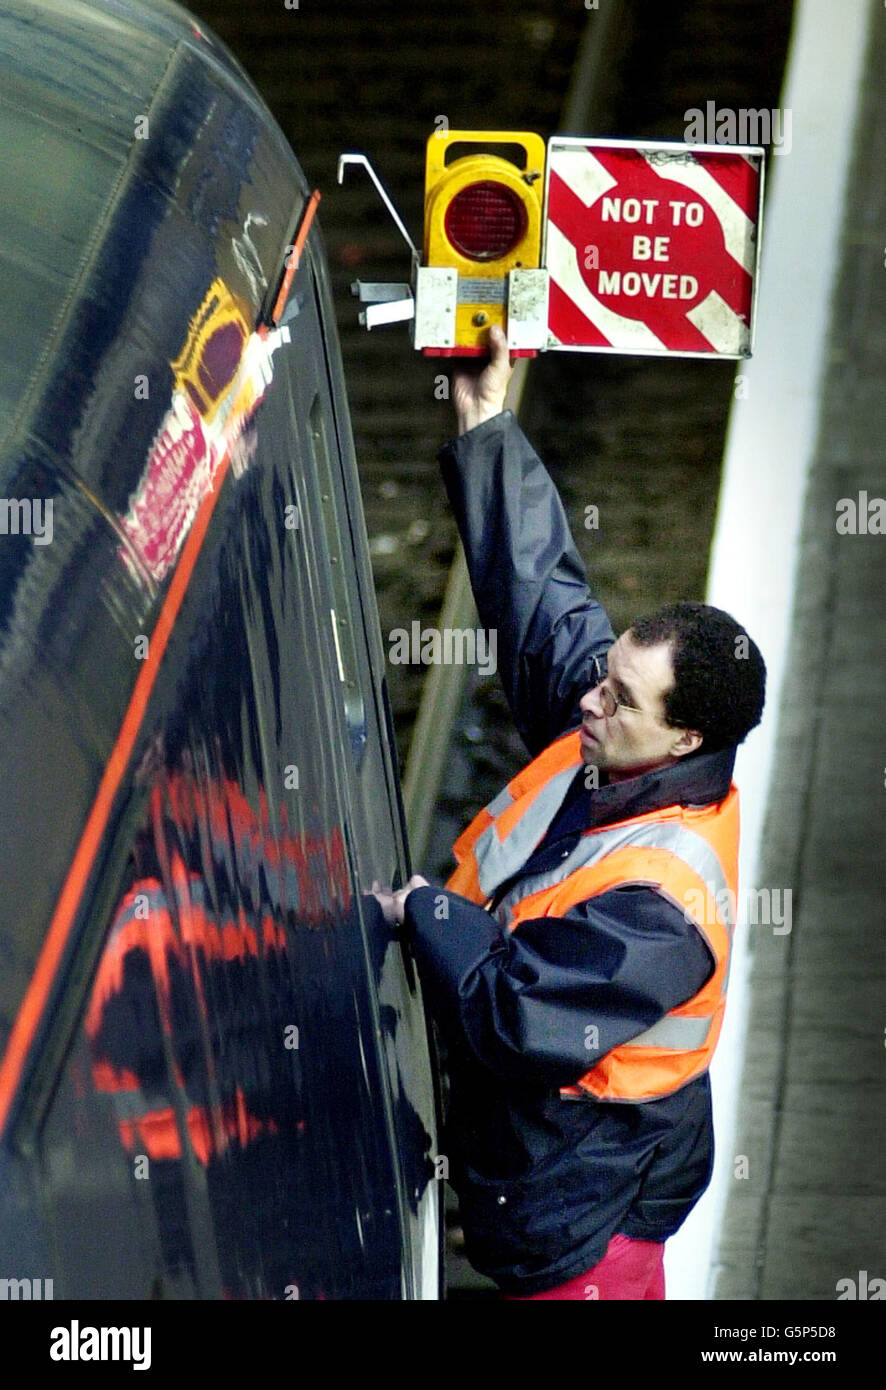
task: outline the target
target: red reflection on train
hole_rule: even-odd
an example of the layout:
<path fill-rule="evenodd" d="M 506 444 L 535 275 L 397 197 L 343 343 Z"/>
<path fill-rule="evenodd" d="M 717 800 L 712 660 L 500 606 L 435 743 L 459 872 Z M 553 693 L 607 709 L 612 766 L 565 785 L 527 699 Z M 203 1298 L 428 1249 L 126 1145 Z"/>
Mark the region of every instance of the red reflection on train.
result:
<path fill-rule="evenodd" d="M 282 922 L 314 929 L 331 921 L 332 895 L 345 909 L 352 899 L 342 829 L 335 825 L 326 836 L 294 835 L 289 832 L 285 806 L 280 809 L 281 833 L 272 830 L 266 793 L 260 789 L 258 816 L 236 782 L 223 777 L 201 786 L 189 774 L 175 773 L 154 786 L 151 797 L 153 838 L 164 876 L 144 875 L 132 883 L 118 905 L 95 977 L 84 1024 L 92 1055 L 93 1082 L 97 1091 L 114 1096 L 120 1140 L 129 1154 L 143 1153 L 155 1160 L 181 1159 L 185 1127 L 191 1151 L 204 1166 L 235 1143 L 242 1149 L 261 1136 L 278 1132 L 273 1117 L 253 1114 L 241 1086 L 218 1075 L 219 1065 L 208 1043 L 214 1023 L 205 995 L 212 969 L 212 990 L 219 989 L 218 969 L 225 973 L 253 962 L 280 960 L 287 952 L 287 931 Z M 238 885 L 255 883 L 259 865 L 270 901 L 258 914 L 240 903 L 223 914 L 214 910 L 204 877 L 187 866 L 181 845 L 188 843 L 208 849 L 214 864 L 236 863 Z M 152 1017 L 145 1035 L 158 1027 L 180 1104 L 158 1104 L 157 1046 L 141 1067 L 120 1064 L 121 1023 L 146 1009 Z M 181 1035 L 183 998 L 204 1044 L 198 1051 Z M 238 999 L 244 982 L 240 970 L 231 978 L 227 993 Z M 151 984 L 150 998 L 140 984 L 139 962 L 147 962 Z M 180 1054 L 189 1046 L 190 1076 L 182 1076 Z M 204 1097 L 197 1104 L 187 1096 L 196 1087 Z M 179 995 L 174 999 L 173 972 L 179 981 Z M 113 1013 L 117 1003 L 126 1007 L 123 1015 Z"/>

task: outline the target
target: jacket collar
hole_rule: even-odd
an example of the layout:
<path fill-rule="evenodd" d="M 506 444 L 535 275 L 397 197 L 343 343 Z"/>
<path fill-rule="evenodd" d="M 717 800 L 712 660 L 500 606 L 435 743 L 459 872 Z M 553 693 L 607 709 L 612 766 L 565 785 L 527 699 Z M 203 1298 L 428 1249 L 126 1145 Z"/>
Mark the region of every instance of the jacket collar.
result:
<path fill-rule="evenodd" d="M 647 813 L 677 805 L 690 806 L 710 805 L 723 800 L 729 792 L 736 751 L 733 747 L 716 753 L 696 755 L 672 765 L 620 782 L 584 791 L 584 766 L 578 770 L 560 809 L 555 815 L 542 839 L 517 872 L 502 881 L 495 890 L 491 903 L 492 911 L 515 882 L 524 875 L 545 872 L 563 859 L 564 845 L 572 846 L 584 832 Z"/>
<path fill-rule="evenodd" d="M 589 793 L 589 829 L 675 805 L 690 806 L 708 805 L 723 800 L 729 792 L 735 762 L 736 750 L 735 746 L 708 754 L 700 753 L 663 768 L 655 769 L 637 777 L 599 787 Z"/>

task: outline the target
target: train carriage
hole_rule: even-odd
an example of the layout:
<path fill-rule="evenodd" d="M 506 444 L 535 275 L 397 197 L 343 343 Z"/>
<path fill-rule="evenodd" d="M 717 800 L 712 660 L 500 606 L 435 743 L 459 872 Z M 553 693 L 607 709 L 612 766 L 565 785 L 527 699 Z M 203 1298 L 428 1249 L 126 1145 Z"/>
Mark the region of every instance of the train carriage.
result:
<path fill-rule="evenodd" d="M 280 130 L 240 67 L 200 24 L 166 0 L 8 0 L 0 17 L 0 307 L 0 806 L 2 995 L 0 999 L 0 1277 L 50 1283 L 54 1298 L 437 1298 L 440 1258 L 434 1074 L 417 976 L 367 891 L 373 880 L 404 882 L 408 862 L 381 642 L 316 200 Z"/>

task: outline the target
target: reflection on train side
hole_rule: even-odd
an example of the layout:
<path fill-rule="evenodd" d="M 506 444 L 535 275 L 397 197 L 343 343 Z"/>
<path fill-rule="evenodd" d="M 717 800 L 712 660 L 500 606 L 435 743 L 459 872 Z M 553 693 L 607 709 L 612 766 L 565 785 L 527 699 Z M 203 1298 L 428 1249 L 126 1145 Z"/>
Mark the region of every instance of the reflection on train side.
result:
<path fill-rule="evenodd" d="M 341 832 L 335 826 L 327 839 L 300 839 L 286 833 L 276 842 L 267 823 L 267 799 L 261 798 L 265 824 L 260 826 L 237 785 L 227 780 L 208 806 L 207 825 L 213 854 L 218 857 L 227 846 L 227 825 L 233 829 L 239 882 L 246 880 L 246 865 L 265 864 L 271 909 L 264 909 L 258 930 L 250 924 L 243 905 L 220 910 L 210 903 L 203 879 L 189 870 L 177 848 L 167 858 L 173 897 L 169 898 L 159 877 L 147 876 L 134 882 L 119 905 L 96 975 L 84 1026 L 93 1051 L 93 1076 L 97 1090 L 115 1095 L 121 1139 L 129 1154 L 142 1150 L 151 1158 L 181 1158 L 182 1142 L 173 1105 L 144 1109 L 151 1077 L 138 1074 L 143 1061 L 132 1033 L 121 1033 L 114 1023 L 126 1015 L 125 988 L 139 989 L 146 963 L 151 970 L 154 1024 L 175 1059 L 180 1042 L 172 1025 L 193 1008 L 202 1030 L 210 1026 L 204 983 L 209 972 L 242 985 L 235 997 L 246 995 L 257 980 L 260 956 L 268 968 L 278 973 L 287 935 L 277 920 L 284 901 L 295 901 L 302 925 L 320 927 L 329 908 L 328 886 L 337 885 L 348 902 L 348 883 Z M 250 1115 L 242 1088 L 225 1086 L 222 1064 L 215 1058 L 216 1101 L 189 1105 L 186 1113 L 188 1134 L 194 1154 L 204 1165 L 235 1138 L 242 1148 L 260 1132 L 277 1132 L 276 1120 Z M 179 823 L 192 834 L 198 820 L 192 785 L 180 777 L 169 783 L 170 800 L 181 816 Z M 299 1025 L 279 1019 L 284 1049 L 298 1050 Z M 175 1087 L 191 1096 L 177 1061 L 174 1066 Z M 154 791 L 155 822 L 161 792 Z M 125 1114 L 124 1097 L 132 1099 L 131 1109 Z"/>
<path fill-rule="evenodd" d="M 216 486 L 218 472 L 229 452 L 236 477 L 245 454 L 235 447 L 273 377 L 273 353 L 291 338 L 286 326 L 267 333 L 250 332 L 242 305 L 219 277 L 215 278 L 190 322 L 186 341 L 178 358 L 170 364 L 175 379 L 170 405 L 154 440 L 141 479 L 120 522 L 140 563 L 159 584 L 173 567 L 203 498 Z M 149 389 L 146 376 L 143 383 L 136 381 L 136 391 Z M 121 556 L 132 570 L 132 557 L 124 550 Z"/>
<path fill-rule="evenodd" d="M 211 1207 L 227 1206 L 248 1175 L 251 1205 L 236 1223 L 226 1210 L 225 1225 L 240 1232 L 219 1254 L 222 1291 L 226 1297 L 259 1296 L 342 1297 L 356 1259 L 393 1278 L 400 1262 L 394 1219 L 372 1228 L 374 1199 L 353 1207 L 349 1233 L 343 1196 L 355 1183 L 348 1153 L 330 1143 L 329 1111 L 352 1106 L 354 1122 L 377 1126 L 366 1111 L 378 1089 L 368 1057 L 349 1055 L 350 1014 L 361 982 L 341 970 L 345 954 L 335 950 L 329 937 L 348 929 L 354 902 L 340 826 L 323 835 L 292 834 L 283 805 L 276 828 L 263 790 L 258 817 L 234 779 L 222 775 L 204 780 L 185 770 L 155 776 L 145 823 L 132 854 L 130 881 L 122 895 L 97 969 L 84 1022 L 94 1090 L 111 1103 L 119 1140 L 130 1161 L 133 1184 L 148 1177 L 167 1274 L 198 1278 L 183 1222 L 189 1161 L 205 1171 Z M 330 1266 L 328 1240 L 339 1245 L 342 1287 L 314 1283 L 313 1270 Z M 304 978 L 305 958 L 311 958 L 316 973 Z M 317 1162 L 328 1190 L 317 1186 Z"/>

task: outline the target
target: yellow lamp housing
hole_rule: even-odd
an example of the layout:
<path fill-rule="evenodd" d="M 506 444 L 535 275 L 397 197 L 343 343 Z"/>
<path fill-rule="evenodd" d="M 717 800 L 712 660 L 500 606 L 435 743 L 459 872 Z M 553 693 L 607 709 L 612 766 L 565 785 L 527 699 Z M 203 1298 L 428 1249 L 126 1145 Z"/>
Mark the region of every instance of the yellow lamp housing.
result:
<path fill-rule="evenodd" d="M 429 313 L 421 324 L 421 303 L 415 305 L 419 334 L 415 340 L 427 355 L 485 355 L 489 328 L 496 322 L 506 329 L 509 289 L 515 284 L 510 272 L 539 271 L 543 225 L 545 146 L 541 137 L 531 132 L 447 130 L 434 132 L 427 141 L 423 262 L 425 269 L 419 271 L 419 300 L 423 289 L 429 302 L 431 286 L 454 299 L 454 332 L 451 323 L 451 304 L 448 308 L 449 346 L 432 345 L 436 326 L 447 314 Z M 524 154 L 522 167 L 505 156 L 486 151 L 468 153 L 447 163 L 447 152 L 455 144 L 519 146 Z M 535 348 L 512 348 L 516 354 L 532 355 Z M 526 281 L 519 287 L 525 299 Z"/>

